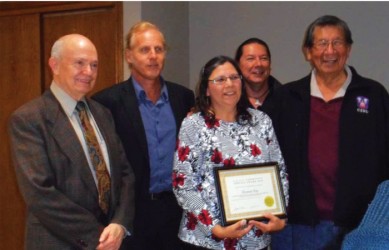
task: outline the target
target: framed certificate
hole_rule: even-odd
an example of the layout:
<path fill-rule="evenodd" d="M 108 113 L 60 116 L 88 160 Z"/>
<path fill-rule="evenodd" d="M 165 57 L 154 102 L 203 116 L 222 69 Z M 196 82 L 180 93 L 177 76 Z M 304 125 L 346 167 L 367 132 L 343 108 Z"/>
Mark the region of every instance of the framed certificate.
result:
<path fill-rule="evenodd" d="M 252 220 L 265 220 L 263 213 L 271 213 L 281 218 L 286 218 L 286 210 L 283 191 L 281 184 L 279 172 L 279 167 L 277 162 L 267 162 L 269 163 L 244 165 L 229 167 L 218 167 L 214 168 L 215 180 L 217 194 L 221 210 L 222 220 L 222 225 L 225 226 L 236 222 L 243 219 Z"/>

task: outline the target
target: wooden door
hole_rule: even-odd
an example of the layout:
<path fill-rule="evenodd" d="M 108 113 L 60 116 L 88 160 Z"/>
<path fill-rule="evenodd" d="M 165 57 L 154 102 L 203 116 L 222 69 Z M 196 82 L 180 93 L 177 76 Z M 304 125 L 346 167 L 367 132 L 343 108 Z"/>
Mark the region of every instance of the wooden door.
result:
<path fill-rule="evenodd" d="M 122 43 L 122 3 L 117 2 L 0 2 L 0 137 L 1 141 L 0 152 L 0 249 L 15 250 L 23 249 L 24 241 L 25 205 L 17 186 L 10 153 L 7 125 L 11 113 L 21 105 L 42 94 L 44 90 L 50 86 L 51 76 L 47 63 L 53 42 L 61 36 L 71 33 L 79 33 L 89 37 L 96 46 L 99 56 L 99 69 L 97 83 L 94 92 L 111 85 L 122 80 L 123 70 Z"/>
<path fill-rule="evenodd" d="M 1 138 L 0 151 L 0 204 L 0 241 L 1 249 L 22 249 L 24 228 L 25 206 L 17 187 L 14 171 L 10 155 L 9 142 L 7 132 L 7 125 L 10 114 L 18 107 L 27 101 L 39 96 L 41 92 L 40 79 L 40 47 L 39 40 L 31 39 L 34 37 L 39 37 L 39 15 L 33 14 L 27 15 L 8 17 L 0 17 L 0 29 L 2 34 L 0 40 L 0 134 Z"/>
<path fill-rule="evenodd" d="M 79 10 L 73 10 L 64 12 L 42 13 L 42 36 L 44 37 L 43 44 L 44 59 L 48 60 L 53 43 L 64 34 L 77 33 L 84 35 L 89 38 L 95 45 L 98 51 L 99 63 L 97 82 L 93 93 L 117 82 L 122 79 L 123 55 L 121 47 L 117 46 L 122 44 L 122 25 L 118 25 L 118 23 L 122 24 L 122 15 L 111 6 L 93 9 Z M 48 66 L 45 67 L 45 88 L 49 87 L 51 80 L 51 73 Z M 120 31 L 113 29 L 114 26 L 119 26 Z"/>

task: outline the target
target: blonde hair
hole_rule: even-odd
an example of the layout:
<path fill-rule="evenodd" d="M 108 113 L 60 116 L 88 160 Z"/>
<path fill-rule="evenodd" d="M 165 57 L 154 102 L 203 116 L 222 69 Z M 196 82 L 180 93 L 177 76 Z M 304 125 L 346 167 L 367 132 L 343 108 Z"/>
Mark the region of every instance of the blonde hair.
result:
<path fill-rule="evenodd" d="M 147 31 L 148 30 L 152 30 L 152 29 L 157 31 L 161 34 L 163 45 L 166 49 L 167 46 L 166 45 L 165 39 L 163 34 L 160 30 L 156 25 L 146 21 L 140 21 L 131 27 L 126 37 L 126 49 L 130 49 L 133 43 L 133 41 L 135 34 Z"/>

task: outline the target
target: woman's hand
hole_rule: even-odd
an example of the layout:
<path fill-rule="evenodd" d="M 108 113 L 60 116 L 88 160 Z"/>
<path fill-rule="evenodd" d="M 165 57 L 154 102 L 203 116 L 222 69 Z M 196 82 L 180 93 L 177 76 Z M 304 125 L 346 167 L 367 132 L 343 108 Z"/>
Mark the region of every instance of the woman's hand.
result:
<path fill-rule="evenodd" d="M 278 217 L 272 214 L 268 213 L 267 213 L 263 215 L 265 216 L 264 217 L 270 220 L 266 223 L 261 222 L 252 220 L 250 220 L 248 224 L 254 226 L 258 229 L 262 231 L 263 233 L 267 233 L 276 232 L 282 230 L 286 225 L 286 220 L 278 218 Z"/>
<path fill-rule="evenodd" d="M 220 225 L 216 225 L 212 230 L 213 235 L 220 239 L 229 238 L 235 238 L 239 239 L 245 235 L 251 230 L 254 225 L 252 224 L 247 224 L 247 220 L 241 220 L 229 226 L 224 227 Z"/>

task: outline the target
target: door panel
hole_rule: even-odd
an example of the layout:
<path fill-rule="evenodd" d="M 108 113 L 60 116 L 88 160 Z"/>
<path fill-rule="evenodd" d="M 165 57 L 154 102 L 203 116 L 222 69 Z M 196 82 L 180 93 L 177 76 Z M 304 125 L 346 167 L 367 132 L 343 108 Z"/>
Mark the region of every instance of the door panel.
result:
<path fill-rule="evenodd" d="M 40 45 L 39 40 L 34 38 L 39 36 L 39 15 L 34 14 L 9 17 L 4 16 L 0 18 L 0 29 L 2 33 L 0 40 L 0 108 L 0 136 L 1 140 L 0 153 L 1 158 L 0 185 L 0 244 L 2 249 L 23 249 L 24 222 L 25 216 L 25 205 L 18 190 L 14 171 L 10 156 L 9 139 L 7 131 L 7 124 L 11 113 L 24 103 L 40 95 L 41 91 L 40 62 Z"/>
<path fill-rule="evenodd" d="M 122 72 L 122 53 L 118 54 L 115 53 L 115 47 L 121 43 L 122 36 L 119 37 L 116 30 L 112 28 L 118 23 L 117 9 L 107 7 L 81 11 L 75 10 L 57 13 L 48 13 L 42 15 L 43 31 L 42 29 L 44 39 L 43 42 L 44 57 L 47 62 L 49 57 L 52 44 L 61 36 L 72 33 L 78 33 L 86 36 L 94 43 L 98 51 L 99 63 L 97 82 L 93 93 L 117 82 L 121 80 Z M 48 88 L 52 79 L 49 67 L 46 67 L 44 71 L 45 73 L 45 88 Z"/>
<path fill-rule="evenodd" d="M 25 205 L 18 189 L 10 152 L 10 146 L 7 130 L 7 123 L 12 112 L 23 104 L 42 94 L 51 84 L 51 75 L 47 64 L 53 42 L 61 36 L 71 33 L 80 33 L 89 37 L 96 46 L 99 56 L 99 72 L 95 91 L 104 88 L 122 80 L 123 72 L 123 63 L 122 59 L 123 49 L 122 2 L 0 2 L 0 140 L 0 191 L 0 249 L 15 250 L 23 249 L 24 241 Z"/>

